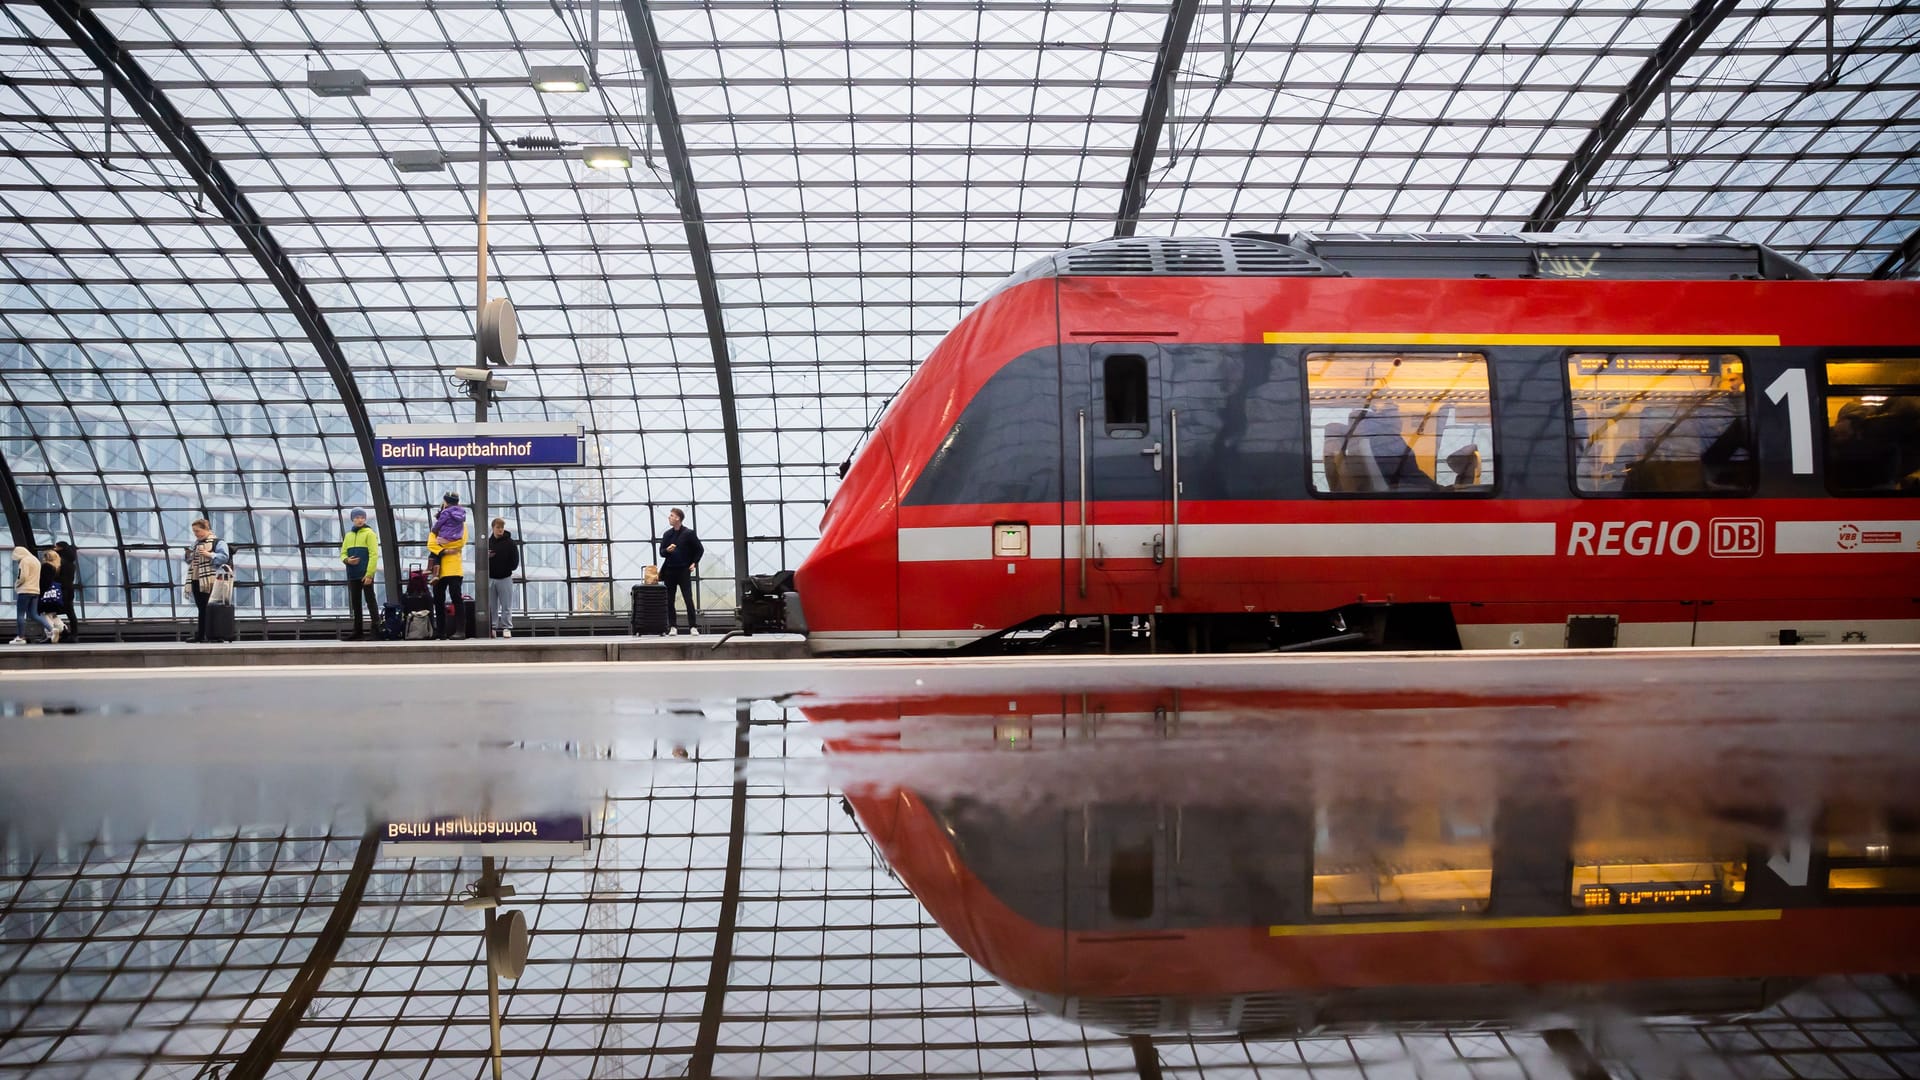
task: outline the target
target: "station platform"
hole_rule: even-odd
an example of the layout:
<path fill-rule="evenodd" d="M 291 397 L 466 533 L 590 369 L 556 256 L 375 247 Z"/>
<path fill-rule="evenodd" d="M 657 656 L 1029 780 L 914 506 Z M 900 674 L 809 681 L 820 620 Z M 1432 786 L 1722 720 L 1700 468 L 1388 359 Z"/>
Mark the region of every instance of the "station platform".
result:
<path fill-rule="evenodd" d="M 671 636 L 594 636 L 428 641 L 246 641 L 212 644 L 162 642 L 0 646 L 0 673 L 15 671 L 206 667 L 291 667 L 357 665 L 447 665 L 454 664 L 622 662 L 711 660 L 777 660 L 808 656 L 804 638 L 798 634 L 746 635 L 695 634 Z"/>

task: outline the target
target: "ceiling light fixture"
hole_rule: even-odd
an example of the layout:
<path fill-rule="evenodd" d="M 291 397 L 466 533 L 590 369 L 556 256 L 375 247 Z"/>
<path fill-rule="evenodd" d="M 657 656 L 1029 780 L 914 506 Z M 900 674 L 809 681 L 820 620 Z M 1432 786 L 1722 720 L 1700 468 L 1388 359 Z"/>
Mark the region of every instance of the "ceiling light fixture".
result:
<path fill-rule="evenodd" d="M 591 168 L 604 170 L 621 169 L 632 169 L 632 157 L 629 148 L 614 146 L 590 146 L 583 148 L 582 157 L 584 164 Z"/>
<path fill-rule="evenodd" d="M 365 72 L 355 69 L 309 69 L 306 74 L 307 87 L 315 96 L 332 98 L 366 96 L 371 92 Z"/>
<path fill-rule="evenodd" d="M 448 166 L 448 157 L 444 151 L 428 149 L 430 150 L 409 150 L 395 151 L 389 159 L 394 169 L 401 173 L 422 173 L 444 171 Z"/>
<path fill-rule="evenodd" d="M 531 67 L 531 81 L 534 88 L 543 93 L 584 93 L 590 88 L 586 68 L 578 65 L 545 65 Z"/>

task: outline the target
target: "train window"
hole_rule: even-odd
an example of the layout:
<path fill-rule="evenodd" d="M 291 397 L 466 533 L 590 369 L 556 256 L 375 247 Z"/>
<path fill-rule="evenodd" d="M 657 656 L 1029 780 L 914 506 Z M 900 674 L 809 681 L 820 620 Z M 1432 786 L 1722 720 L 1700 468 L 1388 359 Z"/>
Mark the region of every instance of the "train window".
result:
<path fill-rule="evenodd" d="M 1823 816 L 1823 829 L 1827 834 L 1827 888 L 1831 892 L 1857 896 L 1884 895 L 1911 895 L 1920 892 L 1920 823 L 1911 815 L 1874 806 L 1837 803 L 1828 805 Z"/>
<path fill-rule="evenodd" d="M 1847 494 L 1894 493 L 1910 495 L 1920 494 L 1920 358 L 1838 360 L 1827 363 L 1827 422 L 1826 475 L 1830 491 Z"/>
<path fill-rule="evenodd" d="M 1319 808 L 1315 825 L 1312 913 L 1317 916 L 1363 917 L 1388 915 L 1485 913 L 1491 898 L 1493 799 L 1476 798 L 1416 809 L 1402 802 L 1370 796 L 1340 797 Z"/>
<path fill-rule="evenodd" d="M 1753 490 L 1756 472 L 1746 394 L 1744 361 L 1732 354 L 1618 353 L 1573 353 L 1567 359 L 1571 407 L 1571 452 L 1575 490 L 1584 494 L 1641 493 L 1735 493 Z"/>
<path fill-rule="evenodd" d="M 1333 494 L 1487 494 L 1495 481 L 1491 403 L 1486 358 L 1476 353 L 1314 352 L 1304 358 L 1308 390 L 1312 481 L 1315 492 Z"/>
<path fill-rule="evenodd" d="M 1584 805 L 1574 840 L 1570 903 L 1574 911 L 1600 913 L 1739 904 L 1745 897 L 1747 868 L 1745 840 L 1730 828 L 1708 827 L 1704 836 L 1700 821 L 1662 807 L 1607 802 Z"/>
<path fill-rule="evenodd" d="M 1145 356 L 1124 354 L 1107 356 L 1103 361 L 1103 389 L 1106 429 L 1109 435 L 1143 437 L 1148 431 L 1150 400 L 1148 382 L 1148 365 Z"/>

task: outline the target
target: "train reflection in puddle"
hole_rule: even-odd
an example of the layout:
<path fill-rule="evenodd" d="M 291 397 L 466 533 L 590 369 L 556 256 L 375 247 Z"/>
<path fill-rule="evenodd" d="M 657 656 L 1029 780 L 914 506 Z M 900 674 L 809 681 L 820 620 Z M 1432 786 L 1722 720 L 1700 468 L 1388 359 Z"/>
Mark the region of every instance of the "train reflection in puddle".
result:
<path fill-rule="evenodd" d="M 1808 732 L 1758 725 L 1740 730 L 1656 723 L 1582 726 L 1578 700 L 1386 694 L 1314 702 L 1295 693 L 1167 691 L 933 699 L 804 707 L 821 728 L 853 808 L 881 853 L 959 947 L 1002 982 L 1050 1013 L 1120 1033 L 1299 1031 L 1348 1026 L 1539 1022 L 1552 1015 L 1616 1009 L 1651 1016 L 1743 1014 L 1764 1007 L 1816 975 L 1920 972 L 1920 805 L 1901 777 L 1911 775 L 1910 740 L 1890 726 L 1857 731 L 1809 759 Z"/>

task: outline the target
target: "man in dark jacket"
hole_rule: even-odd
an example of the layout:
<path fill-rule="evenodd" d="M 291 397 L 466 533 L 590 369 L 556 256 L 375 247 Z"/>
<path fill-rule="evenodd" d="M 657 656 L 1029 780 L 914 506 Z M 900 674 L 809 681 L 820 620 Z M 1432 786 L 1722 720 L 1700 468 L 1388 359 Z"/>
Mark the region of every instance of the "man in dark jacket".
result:
<path fill-rule="evenodd" d="M 661 581 L 667 586 L 668 634 L 677 633 L 675 596 L 676 590 L 684 597 L 688 613 L 688 628 L 690 633 L 698 633 L 696 619 L 697 611 L 692 586 L 692 573 L 703 554 L 703 546 L 692 530 L 684 526 L 684 512 L 678 508 L 672 508 L 668 516 L 669 528 L 659 541 L 661 557 L 660 571 Z"/>
<path fill-rule="evenodd" d="M 494 518 L 491 523 L 491 531 L 488 541 L 488 556 L 490 627 L 492 636 L 511 639 L 511 612 L 513 604 L 512 579 L 520 564 L 518 543 L 507 528 L 503 518 Z"/>

